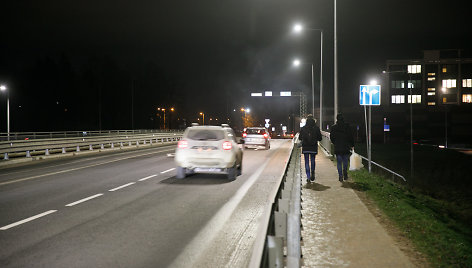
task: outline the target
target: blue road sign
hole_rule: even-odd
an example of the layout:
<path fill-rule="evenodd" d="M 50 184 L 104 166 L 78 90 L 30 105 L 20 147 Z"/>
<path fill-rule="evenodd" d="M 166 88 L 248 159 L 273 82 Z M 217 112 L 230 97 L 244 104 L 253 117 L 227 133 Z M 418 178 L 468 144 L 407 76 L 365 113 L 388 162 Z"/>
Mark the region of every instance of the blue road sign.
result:
<path fill-rule="evenodd" d="M 361 85 L 360 88 L 360 96 L 359 94 L 360 101 L 360 105 L 380 105 L 381 87 L 380 85 Z"/>

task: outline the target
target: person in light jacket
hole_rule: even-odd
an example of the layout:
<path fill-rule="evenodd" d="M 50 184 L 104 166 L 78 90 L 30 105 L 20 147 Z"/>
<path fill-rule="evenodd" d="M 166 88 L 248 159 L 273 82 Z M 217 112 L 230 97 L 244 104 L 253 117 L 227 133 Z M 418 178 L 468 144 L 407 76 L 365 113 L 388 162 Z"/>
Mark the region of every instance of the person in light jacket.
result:
<path fill-rule="evenodd" d="M 354 137 L 349 124 L 345 123 L 344 119 L 342 114 L 338 114 L 336 124 L 331 127 L 330 138 L 331 142 L 334 144 L 336 157 L 337 161 L 337 168 L 340 182 L 343 182 L 343 179 L 348 181 L 348 176 L 347 172 L 348 168 L 350 153 L 354 146 Z"/>
<path fill-rule="evenodd" d="M 318 141 L 321 141 L 322 138 L 319 127 L 317 126 L 315 121 L 312 115 L 308 115 L 306 121 L 306 125 L 301 128 L 299 138 L 301 140 L 302 148 L 302 152 L 304 155 L 306 175 L 307 175 L 307 182 L 314 181 L 315 179 L 315 158 L 318 151 Z M 311 167 L 309 166 L 311 162 Z"/>

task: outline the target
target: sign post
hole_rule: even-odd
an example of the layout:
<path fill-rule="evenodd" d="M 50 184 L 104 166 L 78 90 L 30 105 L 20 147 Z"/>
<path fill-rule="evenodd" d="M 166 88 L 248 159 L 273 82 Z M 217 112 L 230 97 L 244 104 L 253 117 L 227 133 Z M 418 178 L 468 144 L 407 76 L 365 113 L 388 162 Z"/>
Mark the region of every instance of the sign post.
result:
<path fill-rule="evenodd" d="M 380 105 L 381 95 L 381 85 L 360 85 L 360 89 L 359 94 L 360 105 L 364 106 L 365 119 L 366 131 L 366 141 L 368 157 L 368 166 L 369 174 L 371 171 L 371 131 L 371 108 L 373 105 L 378 106 Z M 366 106 L 369 106 L 369 112 L 368 125 L 367 121 Z"/>

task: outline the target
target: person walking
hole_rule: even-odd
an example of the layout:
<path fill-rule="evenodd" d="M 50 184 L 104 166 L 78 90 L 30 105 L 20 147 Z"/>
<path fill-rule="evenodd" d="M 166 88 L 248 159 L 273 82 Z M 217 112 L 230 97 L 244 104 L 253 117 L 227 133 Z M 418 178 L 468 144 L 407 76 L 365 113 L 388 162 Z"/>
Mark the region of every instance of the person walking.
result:
<path fill-rule="evenodd" d="M 354 139 L 353 134 L 349 125 L 344 122 L 344 118 L 342 114 L 338 114 L 336 118 L 337 120 L 336 124 L 331 127 L 330 138 L 331 141 L 334 145 L 334 150 L 336 155 L 337 163 L 337 168 L 339 177 L 339 181 L 348 180 L 348 176 L 347 172 L 348 168 L 350 153 L 354 146 Z"/>
<path fill-rule="evenodd" d="M 306 120 L 306 124 L 301 128 L 299 138 L 301 141 L 302 148 L 302 152 L 304 155 L 306 175 L 307 175 L 307 183 L 315 181 L 315 158 L 318 151 L 318 146 L 317 142 L 322 140 L 322 138 L 319 127 L 317 126 L 315 121 L 312 115 L 308 115 Z"/>

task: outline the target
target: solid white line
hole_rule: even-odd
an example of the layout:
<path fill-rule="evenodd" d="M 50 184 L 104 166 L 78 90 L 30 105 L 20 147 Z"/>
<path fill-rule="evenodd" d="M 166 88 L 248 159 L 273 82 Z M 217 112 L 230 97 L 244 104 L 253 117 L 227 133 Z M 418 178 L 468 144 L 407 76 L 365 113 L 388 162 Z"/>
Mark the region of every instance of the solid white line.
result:
<path fill-rule="evenodd" d="M 144 181 L 157 176 L 157 174 L 155 174 L 150 176 L 137 180 L 140 181 Z"/>
<path fill-rule="evenodd" d="M 112 192 L 126 187 L 132 185 L 136 183 L 137 182 L 132 182 L 127 184 L 114 188 L 115 189 L 111 189 L 108 191 Z"/>
<path fill-rule="evenodd" d="M 100 196 L 104 194 L 101 193 L 99 194 L 98 194 L 85 198 L 69 204 L 65 205 L 66 206 L 70 207 L 89 200 Z"/>
<path fill-rule="evenodd" d="M 173 170 L 175 170 L 175 168 L 173 168 L 160 172 L 162 174 L 169 172 Z"/>
<path fill-rule="evenodd" d="M 49 211 L 36 215 L 20 221 L 16 222 L 0 228 L 0 230 L 6 230 L 8 229 L 22 224 L 36 219 L 47 215 L 58 211 L 56 210 L 49 210 Z"/>

